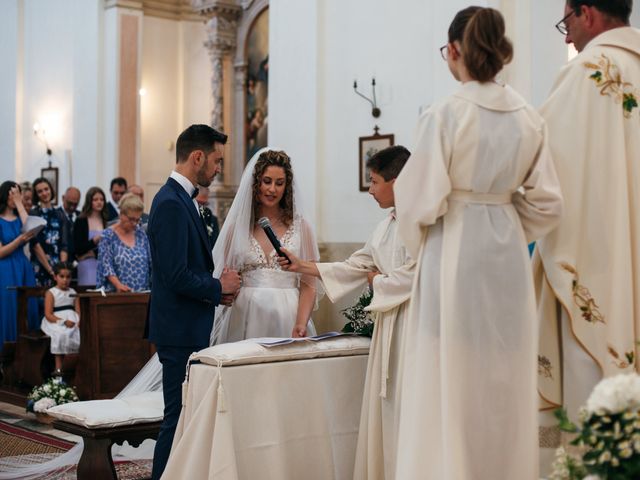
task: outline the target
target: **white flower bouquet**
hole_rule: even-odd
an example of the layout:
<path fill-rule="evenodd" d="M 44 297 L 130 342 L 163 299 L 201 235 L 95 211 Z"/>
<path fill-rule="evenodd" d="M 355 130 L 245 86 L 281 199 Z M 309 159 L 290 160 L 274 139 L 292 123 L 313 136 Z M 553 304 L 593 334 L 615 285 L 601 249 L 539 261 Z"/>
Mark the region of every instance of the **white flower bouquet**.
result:
<path fill-rule="evenodd" d="M 594 389 L 585 407 L 580 413 L 580 427 L 571 422 L 563 408 L 555 412 L 560 422 L 560 429 L 567 432 L 576 433 L 576 437 L 571 443 L 582 451 L 582 458 L 572 457 L 561 451 L 557 454 L 552 480 L 575 480 L 584 478 L 587 473 L 603 480 L 627 480 L 640 478 L 640 376 L 632 373 L 619 375 L 602 380 Z"/>
<path fill-rule="evenodd" d="M 39 387 L 35 387 L 28 396 L 27 405 L 27 411 L 39 413 L 42 413 L 54 406 L 78 401 L 79 399 L 74 389 L 66 384 L 60 377 L 52 377 Z"/>

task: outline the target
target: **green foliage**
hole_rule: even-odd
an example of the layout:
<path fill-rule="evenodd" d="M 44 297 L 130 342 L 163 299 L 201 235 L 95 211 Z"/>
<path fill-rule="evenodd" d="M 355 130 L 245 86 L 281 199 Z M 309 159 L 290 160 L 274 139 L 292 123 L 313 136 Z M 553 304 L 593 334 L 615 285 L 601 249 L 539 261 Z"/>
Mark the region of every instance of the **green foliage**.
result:
<path fill-rule="evenodd" d="M 348 321 L 344 326 L 342 330 L 343 333 L 354 333 L 360 335 L 371 337 L 373 332 L 374 325 L 370 313 L 363 309 L 370 304 L 373 297 L 373 293 L 371 289 L 367 288 L 357 300 L 354 305 L 343 310 L 341 312 Z"/>

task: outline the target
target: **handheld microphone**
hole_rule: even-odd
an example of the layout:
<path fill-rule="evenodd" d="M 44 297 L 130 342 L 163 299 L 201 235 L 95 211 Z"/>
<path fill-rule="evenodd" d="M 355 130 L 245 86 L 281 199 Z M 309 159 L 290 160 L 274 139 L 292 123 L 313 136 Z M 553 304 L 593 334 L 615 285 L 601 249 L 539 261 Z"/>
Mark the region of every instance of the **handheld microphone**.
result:
<path fill-rule="evenodd" d="M 258 224 L 264 231 L 271 244 L 272 244 L 278 256 L 286 258 L 291 264 L 290 260 L 287 256 L 281 249 L 281 245 L 271 226 L 269 219 L 267 217 L 263 217 L 258 220 Z"/>

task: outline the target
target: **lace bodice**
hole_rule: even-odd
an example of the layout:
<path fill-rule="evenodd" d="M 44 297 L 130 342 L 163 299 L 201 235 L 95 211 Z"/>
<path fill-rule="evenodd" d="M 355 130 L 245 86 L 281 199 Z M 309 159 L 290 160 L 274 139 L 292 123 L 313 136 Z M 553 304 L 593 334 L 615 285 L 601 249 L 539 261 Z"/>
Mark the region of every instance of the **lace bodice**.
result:
<path fill-rule="evenodd" d="M 283 271 L 277 261 L 277 254 L 273 248 L 267 255 L 253 235 L 251 235 L 250 242 L 250 247 L 240 271 L 243 281 L 243 285 L 247 287 L 280 288 L 297 288 L 298 284 L 298 274 Z M 300 218 L 296 217 L 290 226 L 279 240 L 283 247 L 297 255 L 300 255 Z"/>

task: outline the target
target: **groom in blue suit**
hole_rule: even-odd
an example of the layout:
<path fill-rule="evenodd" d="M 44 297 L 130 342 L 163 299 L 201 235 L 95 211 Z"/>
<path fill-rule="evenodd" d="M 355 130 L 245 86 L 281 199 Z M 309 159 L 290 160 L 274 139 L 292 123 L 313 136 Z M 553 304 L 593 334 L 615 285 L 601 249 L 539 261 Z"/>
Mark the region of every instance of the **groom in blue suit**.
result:
<path fill-rule="evenodd" d="M 240 277 L 236 271 L 225 269 L 219 279 L 212 277 L 214 267 L 210 244 L 205 225 L 194 199 L 198 192 L 198 185 L 208 187 L 221 168 L 224 146 L 227 136 L 206 125 L 192 125 L 180 134 L 176 143 L 176 166 L 170 177 L 154 198 L 151 209 L 147 233 L 150 244 L 152 264 L 152 284 L 148 323 L 149 339 L 155 344 L 163 370 L 164 419 L 157 441 L 154 454 L 152 478 L 159 479 L 164 471 L 169 455 L 181 409 L 181 386 L 190 353 L 208 347 L 213 323 L 215 305 L 231 303 L 240 286 Z"/>

